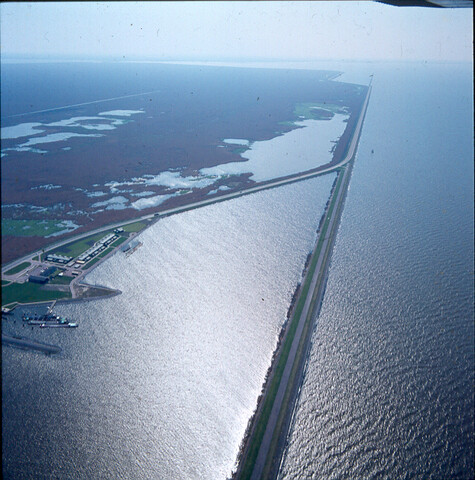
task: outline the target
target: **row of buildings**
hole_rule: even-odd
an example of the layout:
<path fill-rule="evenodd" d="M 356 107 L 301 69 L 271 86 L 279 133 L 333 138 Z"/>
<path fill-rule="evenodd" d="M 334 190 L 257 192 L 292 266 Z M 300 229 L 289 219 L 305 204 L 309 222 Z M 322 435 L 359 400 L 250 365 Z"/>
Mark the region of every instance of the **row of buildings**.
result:
<path fill-rule="evenodd" d="M 54 254 L 47 254 L 45 260 L 52 263 L 65 266 L 78 268 L 106 249 L 109 245 L 119 238 L 119 234 L 125 230 L 120 228 L 102 238 L 91 247 L 76 258 L 64 255 Z M 30 282 L 43 284 L 48 282 L 50 275 L 56 271 L 56 267 L 50 267 L 40 272 L 36 270 L 33 274 L 29 275 L 28 280 Z M 79 275 L 80 271 L 72 271 L 73 276 Z"/>
<path fill-rule="evenodd" d="M 77 263 L 81 264 L 85 263 L 100 253 L 104 250 L 113 242 L 119 237 L 116 233 L 111 233 L 104 237 L 93 245 L 93 246 L 84 252 L 84 253 L 77 257 L 76 262 Z"/>

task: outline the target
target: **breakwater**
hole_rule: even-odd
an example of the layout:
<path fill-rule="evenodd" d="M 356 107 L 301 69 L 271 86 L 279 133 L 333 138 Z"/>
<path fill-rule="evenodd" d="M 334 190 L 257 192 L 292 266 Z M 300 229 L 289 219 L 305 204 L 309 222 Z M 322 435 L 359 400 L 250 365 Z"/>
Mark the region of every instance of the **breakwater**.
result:
<path fill-rule="evenodd" d="M 2 344 L 18 348 L 29 350 L 33 350 L 41 352 L 47 354 L 55 354 L 61 352 L 61 347 L 41 342 L 23 337 L 11 336 L 6 334 L 2 334 Z"/>

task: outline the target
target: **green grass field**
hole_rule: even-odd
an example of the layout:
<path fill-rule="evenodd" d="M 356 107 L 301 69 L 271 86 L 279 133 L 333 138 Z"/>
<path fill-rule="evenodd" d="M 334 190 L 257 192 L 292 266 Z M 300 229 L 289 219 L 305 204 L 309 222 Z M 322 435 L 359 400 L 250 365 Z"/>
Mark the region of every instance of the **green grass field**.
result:
<path fill-rule="evenodd" d="M 94 258 L 85 265 L 84 269 L 88 269 L 89 268 L 99 261 L 101 258 L 98 256 Z"/>
<path fill-rule="evenodd" d="M 47 290 L 43 290 L 42 285 L 31 283 L 25 283 L 23 284 L 13 283 L 6 286 L 2 286 L 2 306 L 10 304 L 14 302 L 23 303 L 27 303 L 45 301 L 50 301 L 62 298 L 70 298 L 71 294 L 68 292 L 63 292 Z"/>
<path fill-rule="evenodd" d="M 107 231 L 101 232 L 87 237 L 80 240 L 71 242 L 59 247 L 51 249 L 44 253 L 44 257 L 49 254 L 53 254 L 69 256 L 74 258 L 80 255 L 94 245 L 94 243 L 109 234 L 113 233 L 113 229 Z M 134 232 L 138 232 L 145 228 L 148 224 L 147 222 L 139 221 L 124 225 L 123 228 L 125 234 Z M 113 243 L 114 246 L 119 245 L 127 239 L 127 237 L 123 236 Z"/>
<path fill-rule="evenodd" d="M 109 247 L 107 248 L 99 254 L 96 258 L 103 258 L 108 255 L 113 251 L 113 248 L 111 247 Z"/>
<path fill-rule="evenodd" d="M 322 119 L 331 118 L 334 113 L 343 113 L 342 106 L 328 103 L 298 103 L 294 109 L 294 115 L 298 116 L 298 117 L 302 116 L 308 119 L 314 119 L 318 120 Z"/>
<path fill-rule="evenodd" d="M 120 236 L 120 237 L 111 244 L 111 247 L 116 247 L 120 245 L 126 241 L 127 239 L 127 237 Z"/>
<path fill-rule="evenodd" d="M 32 264 L 29 262 L 23 262 L 17 266 L 5 272 L 6 275 L 12 275 L 20 272 L 30 266 Z"/>
<path fill-rule="evenodd" d="M 129 224 L 123 226 L 124 232 L 130 233 L 133 232 L 138 232 L 143 229 L 147 226 L 147 223 L 140 221 L 138 222 L 136 222 Z"/>
<path fill-rule="evenodd" d="M 279 125 L 296 128 L 299 127 L 296 123 L 297 122 L 310 119 L 319 120 L 330 120 L 335 113 L 343 113 L 342 106 L 332 104 L 314 103 L 305 103 L 297 103 L 292 114 L 298 119 L 291 121 L 283 121 L 279 122 Z M 281 135 L 283 132 L 279 131 L 275 133 Z"/>
<path fill-rule="evenodd" d="M 52 250 L 46 253 L 53 253 L 71 256 L 72 257 L 76 257 L 88 249 L 96 242 L 108 234 L 113 232 L 113 230 L 110 231 L 99 233 L 78 241 L 66 245 L 58 249 Z M 97 263 L 97 261 L 110 253 L 112 249 L 120 245 L 127 240 L 128 237 L 123 236 L 119 236 L 109 247 L 100 254 L 91 260 L 84 268 L 88 268 Z M 130 228 L 130 231 L 138 231 L 147 225 L 142 222 L 136 222 L 136 223 L 125 226 Z"/>
<path fill-rule="evenodd" d="M 86 269 L 91 267 L 92 266 L 100 260 L 111 253 L 114 249 L 113 243 L 111 246 L 110 246 L 91 260 L 82 268 Z M 124 238 L 123 242 L 126 239 Z"/>
<path fill-rule="evenodd" d="M 58 285 L 69 285 L 69 284 L 73 279 L 73 277 L 65 276 L 56 276 L 49 281 L 49 284 Z"/>
<path fill-rule="evenodd" d="M 72 257 L 76 257 L 81 254 L 89 248 L 96 242 L 111 232 L 106 231 L 92 235 L 83 239 L 73 242 L 67 244 L 61 247 L 49 251 L 45 254 L 55 254 L 64 255 Z"/>

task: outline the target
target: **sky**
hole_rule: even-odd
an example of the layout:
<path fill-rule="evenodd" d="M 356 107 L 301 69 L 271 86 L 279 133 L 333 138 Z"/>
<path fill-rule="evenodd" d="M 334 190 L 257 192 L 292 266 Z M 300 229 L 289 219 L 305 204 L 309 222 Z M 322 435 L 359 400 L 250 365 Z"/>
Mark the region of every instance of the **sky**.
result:
<path fill-rule="evenodd" d="M 362 60 L 473 61 L 472 22 L 473 9 L 400 8 L 375 2 L 333 1 L 287 2 L 134 2 L 0 3 L 1 49 L 2 60 L 11 56 L 80 59 L 109 58 L 116 60 L 150 59 L 159 60 Z"/>

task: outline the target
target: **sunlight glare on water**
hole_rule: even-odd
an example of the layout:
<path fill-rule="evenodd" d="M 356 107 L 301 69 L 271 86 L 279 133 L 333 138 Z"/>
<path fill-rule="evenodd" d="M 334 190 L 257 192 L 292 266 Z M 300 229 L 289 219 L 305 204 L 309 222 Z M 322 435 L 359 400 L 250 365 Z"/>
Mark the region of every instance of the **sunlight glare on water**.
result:
<path fill-rule="evenodd" d="M 50 471 L 65 471 L 64 479 L 78 471 L 82 478 L 126 478 L 223 479 L 231 473 L 248 420 L 253 411 L 294 290 L 301 277 L 304 262 L 315 241 L 317 227 L 335 177 L 332 173 L 326 176 L 242 197 L 162 219 L 137 237 L 144 245 L 129 257 L 120 252 L 93 271 L 87 278 L 89 282 L 120 289 L 122 294 L 109 299 L 57 306 L 58 313 L 72 318 L 81 325 L 73 335 L 63 335 L 59 341 L 64 353 L 60 357 L 32 358 L 30 352 L 4 351 L 4 428 L 10 431 L 5 448 L 10 452 L 5 471 L 31 472 L 22 478 L 35 478 L 27 462 L 50 466 Z M 19 443 L 23 424 L 29 425 L 38 440 L 16 458 L 14 445 Z M 35 396 L 35 404 L 32 408 L 27 400 Z M 60 445 L 68 445 L 67 449 L 56 449 Z M 11 373 L 20 370 L 20 378 Z"/>

